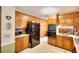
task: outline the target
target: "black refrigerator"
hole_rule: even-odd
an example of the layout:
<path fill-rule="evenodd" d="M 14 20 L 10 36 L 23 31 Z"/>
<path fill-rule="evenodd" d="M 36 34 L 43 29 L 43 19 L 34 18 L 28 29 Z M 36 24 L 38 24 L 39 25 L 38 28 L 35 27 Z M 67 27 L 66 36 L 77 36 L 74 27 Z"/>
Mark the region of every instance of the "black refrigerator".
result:
<path fill-rule="evenodd" d="M 26 34 L 27 33 L 30 35 L 29 40 L 31 46 L 30 47 L 32 48 L 40 44 L 40 23 L 36 23 L 28 22 L 26 30 Z"/>

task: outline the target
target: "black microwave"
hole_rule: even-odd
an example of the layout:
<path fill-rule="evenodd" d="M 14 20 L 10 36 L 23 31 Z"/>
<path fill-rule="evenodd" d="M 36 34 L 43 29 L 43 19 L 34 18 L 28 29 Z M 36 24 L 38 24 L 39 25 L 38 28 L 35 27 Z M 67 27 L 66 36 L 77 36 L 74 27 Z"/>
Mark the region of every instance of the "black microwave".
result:
<path fill-rule="evenodd" d="M 26 33 L 21 29 L 17 29 L 19 30 L 15 30 L 15 35 L 19 35 L 24 34 Z"/>

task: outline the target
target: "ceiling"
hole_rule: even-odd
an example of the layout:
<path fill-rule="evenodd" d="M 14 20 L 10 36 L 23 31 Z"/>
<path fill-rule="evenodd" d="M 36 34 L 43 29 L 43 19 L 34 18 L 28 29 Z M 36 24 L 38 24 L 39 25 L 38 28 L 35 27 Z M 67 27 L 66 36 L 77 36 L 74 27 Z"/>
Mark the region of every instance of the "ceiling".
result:
<path fill-rule="evenodd" d="M 78 6 L 15 6 L 15 9 L 19 11 L 22 11 L 23 12 L 31 14 L 42 18 L 47 18 L 48 15 L 50 15 L 50 14 L 57 14 L 57 13 L 67 13 L 67 12 L 74 12 L 74 11 L 78 11 L 79 10 L 79 7 Z M 49 13 L 47 14 L 47 12 Z M 49 10 L 49 12 L 48 11 Z M 50 9 L 51 9 L 51 10 Z M 50 12 L 51 11 L 51 12 Z"/>

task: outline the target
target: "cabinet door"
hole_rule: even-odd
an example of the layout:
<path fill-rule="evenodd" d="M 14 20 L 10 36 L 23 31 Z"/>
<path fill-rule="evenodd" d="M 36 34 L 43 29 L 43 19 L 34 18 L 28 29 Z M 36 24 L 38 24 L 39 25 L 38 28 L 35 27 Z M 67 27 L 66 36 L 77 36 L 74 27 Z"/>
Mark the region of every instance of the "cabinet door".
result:
<path fill-rule="evenodd" d="M 27 16 L 22 14 L 21 17 L 21 26 L 22 28 L 26 28 L 27 27 L 27 23 L 28 17 Z"/>
<path fill-rule="evenodd" d="M 20 38 L 16 38 L 15 41 L 15 52 L 20 52 L 21 50 L 21 42 Z"/>
<path fill-rule="evenodd" d="M 64 37 L 67 39 L 64 39 L 64 48 L 70 51 L 73 51 L 74 50 L 74 46 L 73 39 L 69 37 Z"/>
<path fill-rule="evenodd" d="M 57 15 L 49 15 L 48 18 L 48 24 L 57 24 Z"/>
<path fill-rule="evenodd" d="M 64 46 L 63 41 L 64 43 L 63 37 L 61 36 L 57 36 L 56 43 L 57 46 L 63 48 Z"/>
<path fill-rule="evenodd" d="M 21 26 L 21 17 L 19 12 L 14 13 L 16 14 L 15 18 L 15 22 L 16 28 Z"/>
<path fill-rule="evenodd" d="M 29 44 L 29 37 L 23 37 L 21 38 L 22 40 L 21 39 L 22 45 L 22 49 L 24 49 L 28 48 Z"/>
<path fill-rule="evenodd" d="M 56 46 L 56 37 L 48 37 L 48 43 L 52 45 Z"/>
<path fill-rule="evenodd" d="M 51 44 L 52 46 L 52 37 L 48 37 L 48 44 Z"/>
<path fill-rule="evenodd" d="M 52 44 L 55 45 L 56 45 L 56 38 L 54 36 L 52 39 Z"/>
<path fill-rule="evenodd" d="M 59 20 L 59 24 L 64 24 L 65 22 L 63 16 L 64 15 L 59 15 L 58 20 Z"/>
<path fill-rule="evenodd" d="M 79 17 L 75 17 L 74 19 L 74 23 L 73 23 L 75 28 L 79 30 Z"/>
<path fill-rule="evenodd" d="M 65 24 L 64 19 L 59 19 L 59 24 L 64 24 L 64 22 Z"/>
<path fill-rule="evenodd" d="M 27 26 L 27 22 L 30 18 L 30 17 L 23 13 L 19 12 L 16 11 L 15 15 L 16 13 L 16 17 L 14 18 L 16 18 L 15 22 L 16 26 L 16 29 L 18 27 L 22 28 L 26 28 Z"/>
<path fill-rule="evenodd" d="M 70 17 L 66 15 L 60 15 L 59 18 L 59 24 L 64 24 L 69 25 L 73 25 L 73 17 Z"/>

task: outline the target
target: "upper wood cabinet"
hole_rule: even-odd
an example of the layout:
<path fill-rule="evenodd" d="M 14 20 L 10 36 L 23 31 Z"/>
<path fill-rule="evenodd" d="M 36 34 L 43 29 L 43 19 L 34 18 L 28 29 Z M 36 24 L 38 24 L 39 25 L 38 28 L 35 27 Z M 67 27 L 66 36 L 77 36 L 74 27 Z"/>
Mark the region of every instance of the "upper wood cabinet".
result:
<path fill-rule="evenodd" d="M 79 30 L 79 12 L 73 12 L 71 13 L 59 14 L 58 18 L 59 22 L 59 24 L 72 25 L 77 29 Z"/>
<path fill-rule="evenodd" d="M 28 16 L 23 13 L 15 11 L 17 12 L 14 14 L 16 14 L 15 18 L 16 18 L 15 22 L 16 26 L 16 28 L 26 28 L 27 26 L 27 21 L 29 20 L 29 16 Z"/>
<path fill-rule="evenodd" d="M 73 17 L 71 17 L 61 14 L 63 15 L 59 15 L 58 20 L 59 18 L 59 24 L 69 25 L 73 25 Z"/>
<path fill-rule="evenodd" d="M 75 28 L 79 30 L 79 17 L 75 17 L 73 22 L 75 22 L 73 24 Z"/>
<path fill-rule="evenodd" d="M 16 28 L 21 26 L 21 22 L 20 19 L 21 21 L 21 17 L 19 13 L 20 12 L 15 12 L 15 26 Z"/>
<path fill-rule="evenodd" d="M 57 24 L 57 15 L 49 15 L 48 18 L 48 24 Z"/>

